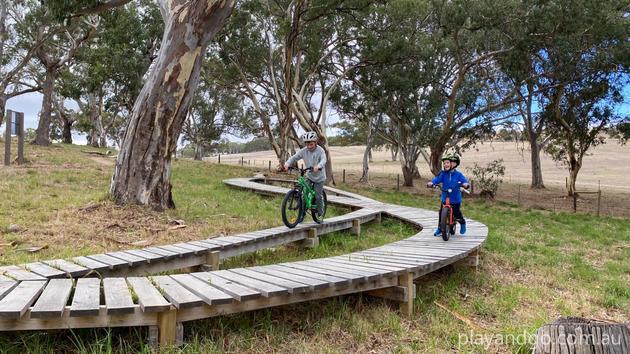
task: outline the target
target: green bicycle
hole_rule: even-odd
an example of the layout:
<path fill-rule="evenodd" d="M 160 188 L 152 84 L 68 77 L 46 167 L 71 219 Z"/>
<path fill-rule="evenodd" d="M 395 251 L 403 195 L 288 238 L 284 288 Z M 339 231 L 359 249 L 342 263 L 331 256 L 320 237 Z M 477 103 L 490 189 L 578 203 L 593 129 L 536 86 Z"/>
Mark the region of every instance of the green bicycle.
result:
<path fill-rule="evenodd" d="M 327 197 L 325 191 L 322 191 L 323 207 L 323 212 L 320 216 L 315 203 L 315 191 L 309 186 L 304 177 L 306 172 L 312 170 L 312 167 L 304 169 L 293 167 L 289 167 L 290 170 L 295 170 L 300 171 L 300 176 L 298 181 L 290 191 L 286 193 L 282 202 L 282 217 L 284 224 L 291 229 L 304 220 L 308 210 L 310 210 L 313 220 L 318 223 L 322 223 L 326 213 L 327 203 Z"/>

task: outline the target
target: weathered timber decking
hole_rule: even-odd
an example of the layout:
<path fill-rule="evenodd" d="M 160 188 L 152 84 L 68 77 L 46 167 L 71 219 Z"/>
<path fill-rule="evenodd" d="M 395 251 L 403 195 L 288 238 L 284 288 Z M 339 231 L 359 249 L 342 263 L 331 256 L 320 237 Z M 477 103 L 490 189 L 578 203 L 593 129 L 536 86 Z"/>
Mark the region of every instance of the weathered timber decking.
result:
<path fill-rule="evenodd" d="M 325 220 L 324 224 L 304 223 L 293 229 L 279 227 L 231 236 L 141 249 L 34 263 L 27 265 L 1 267 L 6 276 L 0 276 L 0 331 L 162 325 L 170 321 L 180 322 L 360 292 L 388 289 L 399 291 L 397 297 L 413 298 L 410 280 L 477 253 L 487 237 L 487 228 L 479 222 L 468 220 L 468 234 L 454 236 L 447 242 L 432 236 L 432 228 L 437 222 L 437 212 L 383 203 L 355 194 L 328 188 L 329 203 L 352 208 L 354 212 Z M 354 223 L 380 220 L 381 215 L 396 218 L 426 228 L 407 239 L 386 245 L 341 256 L 264 266 L 169 275 L 145 276 L 149 274 L 207 263 L 209 252 L 220 251 L 220 259 L 307 238 L 314 228 L 317 234 L 352 228 Z M 224 181 L 230 186 L 267 194 L 285 194 L 286 188 L 258 183 L 252 179 L 238 178 Z M 104 278 L 82 277 L 98 271 Z"/>

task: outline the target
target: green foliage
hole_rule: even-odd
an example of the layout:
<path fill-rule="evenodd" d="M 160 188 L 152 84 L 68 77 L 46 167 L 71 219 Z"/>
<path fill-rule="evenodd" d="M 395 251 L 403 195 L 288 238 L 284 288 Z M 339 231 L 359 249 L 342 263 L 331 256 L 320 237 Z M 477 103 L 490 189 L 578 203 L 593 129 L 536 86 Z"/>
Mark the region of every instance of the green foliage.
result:
<path fill-rule="evenodd" d="M 502 182 L 502 178 L 505 174 L 505 166 L 503 163 L 503 159 L 499 159 L 491 162 L 485 167 L 479 165 L 475 162 L 473 167 L 469 169 L 480 191 L 480 195 L 493 199 L 497 191 L 499 186 Z"/>

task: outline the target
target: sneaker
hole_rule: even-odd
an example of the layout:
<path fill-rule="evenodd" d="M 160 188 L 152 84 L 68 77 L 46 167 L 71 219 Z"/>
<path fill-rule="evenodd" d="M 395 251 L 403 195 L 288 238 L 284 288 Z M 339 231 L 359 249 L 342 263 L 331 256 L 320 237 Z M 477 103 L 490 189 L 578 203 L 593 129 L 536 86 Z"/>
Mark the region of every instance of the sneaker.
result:
<path fill-rule="evenodd" d="M 465 234 L 466 232 L 466 224 L 464 223 L 465 224 L 461 224 L 460 227 L 460 234 Z"/>
<path fill-rule="evenodd" d="M 437 228 L 433 235 L 436 237 L 440 236 L 442 232 L 439 228 Z"/>

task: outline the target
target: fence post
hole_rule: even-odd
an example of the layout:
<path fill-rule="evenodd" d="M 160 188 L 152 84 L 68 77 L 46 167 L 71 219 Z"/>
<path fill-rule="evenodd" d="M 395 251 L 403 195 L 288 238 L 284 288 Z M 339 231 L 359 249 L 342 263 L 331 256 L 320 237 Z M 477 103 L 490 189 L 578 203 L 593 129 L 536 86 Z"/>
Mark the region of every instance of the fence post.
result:
<path fill-rule="evenodd" d="M 518 196 L 517 205 L 519 205 L 520 207 L 521 201 L 521 186 L 519 183 L 518 188 Z"/>
<path fill-rule="evenodd" d="M 395 189 L 400 190 L 400 174 L 397 174 L 397 188 Z"/>
<path fill-rule="evenodd" d="M 471 180 L 470 182 L 471 190 L 471 194 L 474 194 L 474 180 Z"/>
<path fill-rule="evenodd" d="M 577 211 L 577 194 L 575 190 L 573 193 L 573 210 L 575 214 Z"/>
<path fill-rule="evenodd" d="M 18 128 L 17 126 L 16 132 L 18 135 L 18 165 L 22 165 L 24 162 L 24 113 L 20 112 L 18 112 L 17 114 L 16 112 L 17 118 L 17 122 Z"/>
<path fill-rule="evenodd" d="M 221 162 L 221 156 L 219 153 L 218 158 L 218 164 L 222 163 Z"/>
<path fill-rule="evenodd" d="M 241 166 L 244 166 L 244 159 L 245 158 L 241 157 Z"/>
<path fill-rule="evenodd" d="M 269 167 L 267 168 L 269 168 L 269 172 L 271 172 L 271 162 L 269 159 L 268 163 Z"/>
<path fill-rule="evenodd" d="M 346 181 L 346 171 L 347 170 L 343 169 L 343 175 L 342 182 L 345 183 Z"/>
<path fill-rule="evenodd" d="M 597 211 L 597 215 L 599 218 L 600 214 L 601 198 L 601 182 L 602 181 L 598 180 L 598 188 Z"/>
<path fill-rule="evenodd" d="M 9 110 L 7 110 L 6 119 L 5 118 L 6 123 L 5 144 L 5 157 L 4 162 L 5 166 L 9 166 L 10 165 L 10 161 L 11 139 L 11 127 L 12 123 L 13 111 Z"/>

